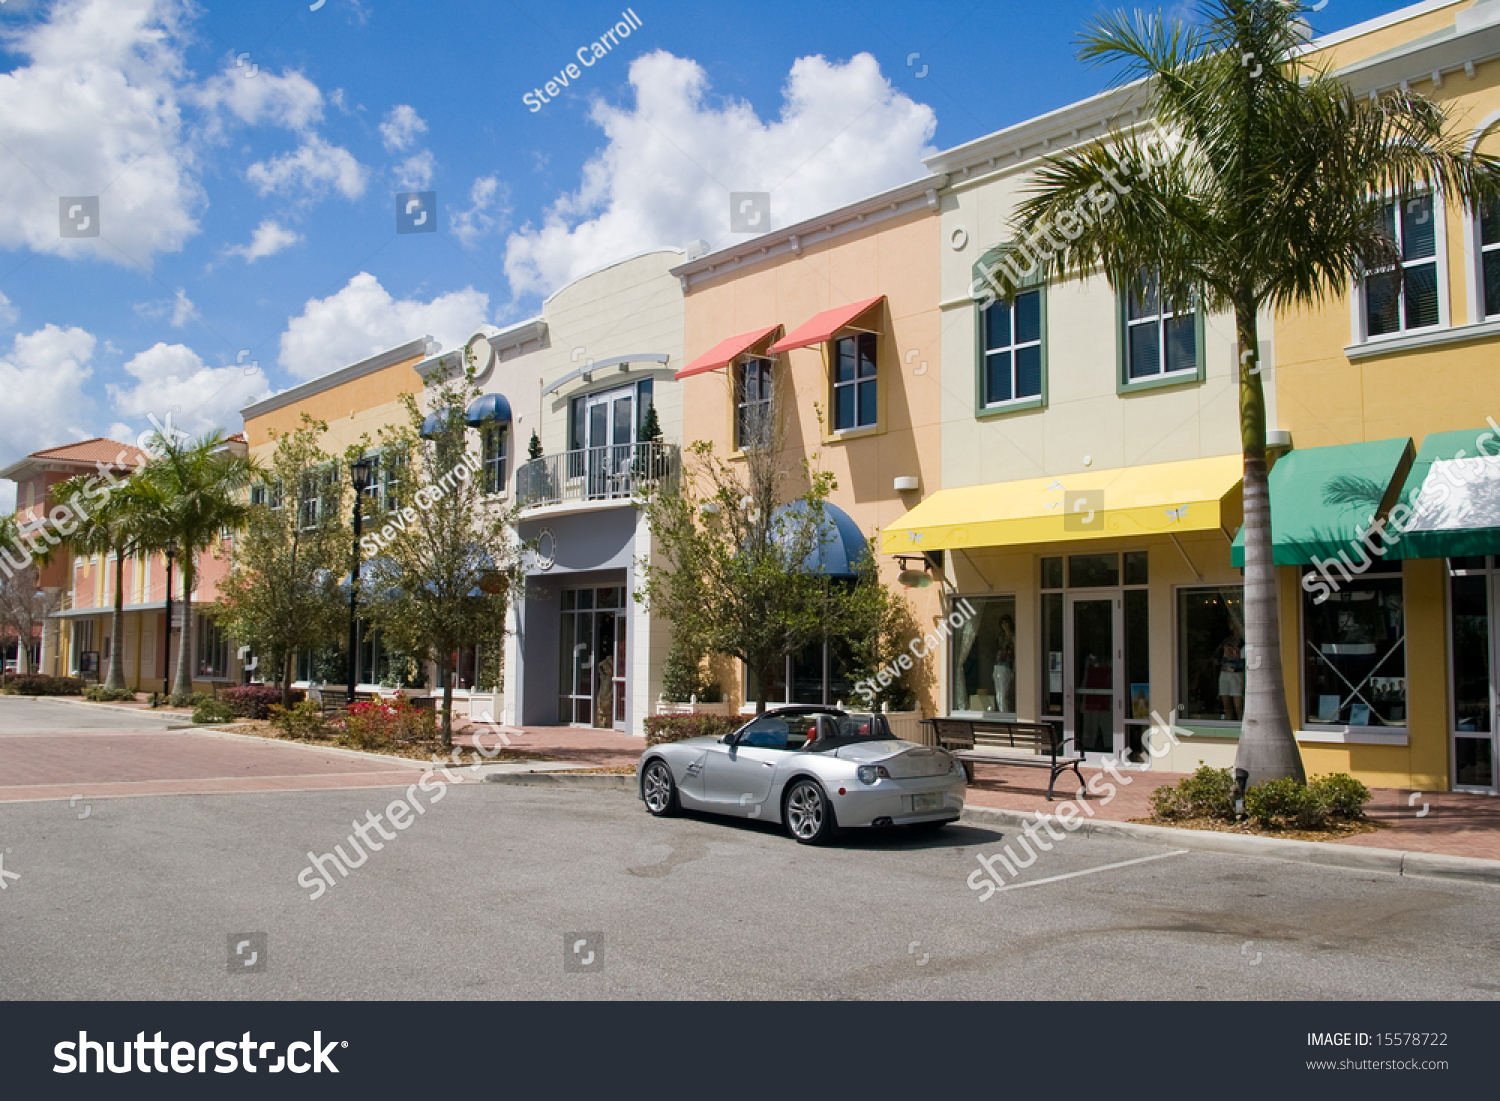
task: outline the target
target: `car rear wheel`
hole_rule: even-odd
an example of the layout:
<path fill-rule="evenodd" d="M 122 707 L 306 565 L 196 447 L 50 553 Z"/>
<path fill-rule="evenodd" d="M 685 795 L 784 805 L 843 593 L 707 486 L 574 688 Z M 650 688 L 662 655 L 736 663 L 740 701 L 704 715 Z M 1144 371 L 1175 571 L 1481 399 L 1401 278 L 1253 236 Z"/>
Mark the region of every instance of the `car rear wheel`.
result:
<path fill-rule="evenodd" d="M 642 793 L 649 812 L 654 816 L 663 817 L 675 815 L 681 809 L 677 788 L 669 766 L 662 760 L 654 759 L 646 767 L 642 782 Z"/>
<path fill-rule="evenodd" d="M 789 832 L 796 841 L 805 844 L 820 844 L 830 840 L 836 828 L 832 809 L 820 786 L 813 781 L 803 779 L 793 784 L 785 799 L 783 819 Z"/>

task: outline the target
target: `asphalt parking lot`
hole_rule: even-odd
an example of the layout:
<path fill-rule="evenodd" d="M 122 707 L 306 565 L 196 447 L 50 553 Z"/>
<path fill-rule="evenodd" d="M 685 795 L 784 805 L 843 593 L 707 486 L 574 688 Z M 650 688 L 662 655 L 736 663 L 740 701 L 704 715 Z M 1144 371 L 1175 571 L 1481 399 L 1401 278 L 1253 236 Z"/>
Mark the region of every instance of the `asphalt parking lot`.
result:
<path fill-rule="evenodd" d="M 1500 909 L 1497 888 L 1171 849 L 1129 841 L 1070 836 L 1023 873 L 1030 886 L 981 901 L 966 879 L 1003 841 L 998 830 L 957 825 L 925 839 L 903 833 L 848 835 L 832 848 L 799 847 L 770 825 L 699 818 L 652 820 L 628 794 L 476 784 L 449 788 L 410 824 L 314 901 L 299 878 L 314 855 L 350 846 L 351 825 L 401 794 L 388 788 L 95 799 L 85 819 L 65 801 L 1 803 L 0 986 L 7 998 L 486 999 L 650 998 L 1299 999 L 1493 999 L 1500 991 Z"/>

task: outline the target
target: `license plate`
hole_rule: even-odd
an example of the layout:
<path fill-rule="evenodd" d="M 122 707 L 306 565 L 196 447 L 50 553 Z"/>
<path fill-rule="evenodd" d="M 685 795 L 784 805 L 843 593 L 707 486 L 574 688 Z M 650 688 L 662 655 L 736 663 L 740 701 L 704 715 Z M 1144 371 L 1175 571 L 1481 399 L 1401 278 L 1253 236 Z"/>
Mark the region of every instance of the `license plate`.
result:
<path fill-rule="evenodd" d="M 942 796 L 938 794 L 920 794 L 912 796 L 912 810 L 917 813 L 939 809 L 942 805 Z"/>

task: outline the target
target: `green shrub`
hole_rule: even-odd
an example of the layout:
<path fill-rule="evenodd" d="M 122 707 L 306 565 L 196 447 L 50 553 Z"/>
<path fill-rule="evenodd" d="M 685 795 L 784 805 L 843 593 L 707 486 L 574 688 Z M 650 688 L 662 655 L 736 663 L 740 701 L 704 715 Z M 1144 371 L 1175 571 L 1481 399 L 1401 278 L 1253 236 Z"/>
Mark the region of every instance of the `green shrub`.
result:
<path fill-rule="evenodd" d="M 688 740 L 693 738 L 707 736 L 719 738 L 738 729 L 744 723 L 738 716 L 698 715 L 652 715 L 645 718 L 646 738 L 647 746 Z"/>
<path fill-rule="evenodd" d="M 1230 769 L 1216 769 L 1201 764 L 1192 775 L 1185 777 L 1174 786 L 1157 788 L 1151 795 L 1151 804 L 1154 815 L 1162 819 L 1212 818 L 1226 820 L 1234 820 L 1235 783 Z"/>
<path fill-rule="evenodd" d="M 1264 782 L 1251 788 L 1246 792 L 1245 809 L 1248 816 L 1263 828 L 1295 828 L 1313 830 L 1325 828 L 1329 815 L 1328 808 L 1315 791 L 1291 778 L 1281 778 Z"/>
<path fill-rule="evenodd" d="M 172 694 L 167 701 L 170 706 L 177 708 L 190 708 L 195 709 L 205 702 L 217 698 L 211 693 L 176 693 Z"/>
<path fill-rule="evenodd" d="M 236 715 L 243 718 L 263 720 L 268 718 L 269 708 L 280 703 L 282 693 L 279 687 L 267 684 L 251 684 L 226 689 L 221 697 L 234 711 Z M 295 704 L 306 698 L 303 690 L 293 690 L 290 694 L 291 702 Z"/>
<path fill-rule="evenodd" d="M 136 695 L 135 691 L 127 688 L 117 689 L 112 689 L 101 686 L 90 686 L 84 690 L 83 694 L 85 699 L 92 702 L 134 702 Z"/>
<path fill-rule="evenodd" d="M 1309 789 L 1325 808 L 1329 817 L 1346 821 L 1355 821 L 1364 819 L 1364 806 L 1372 797 L 1367 786 L 1345 773 L 1338 773 L 1316 778 L 1309 782 Z"/>
<path fill-rule="evenodd" d="M 268 717 L 272 725 L 285 737 L 301 739 L 326 739 L 331 735 L 319 701 L 304 699 L 289 709 L 273 704 L 268 706 Z"/>
<path fill-rule="evenodd" d="M 28 674 L 8 677 L 3 683 L 19 695 L 32 696 L 66 696 L 81 695 L 86 687 L 85 682 L 79 677 L 55 677 L 43 674 Z"/>
<path fill-rule="evenodd" d="M 222 723 L 232 721 L 237 717 L 235 711 L 227 702 L 210 696 L 208 696 L 195 704 L 192 719 L 193 723 Z"/>

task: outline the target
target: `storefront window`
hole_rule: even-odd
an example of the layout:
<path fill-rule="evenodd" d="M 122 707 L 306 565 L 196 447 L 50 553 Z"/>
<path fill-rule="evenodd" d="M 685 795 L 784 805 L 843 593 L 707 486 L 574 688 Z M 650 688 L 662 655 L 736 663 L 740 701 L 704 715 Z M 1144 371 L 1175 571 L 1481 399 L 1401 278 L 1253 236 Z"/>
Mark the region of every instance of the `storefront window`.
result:
<path fill-rule="evenodd" d="M 1089 555 L 1071 556 L 1068 560 L 1068 583 L 1070 588 L 1117 587 L 1120 583 L 1119 556 L 1112 554 L 1107 555 Z"/>
<path fill-rule="evenodd" d="M 1180 719 L 1204 721 L 1239 721 L 1243 714 L 1245 665 L 1244 658 L 1244 598 L 1242 586 L 1179 589 L 1177 615 L 1178 695 L 1177 706 Z"/>
<path fill-rule="evenodd" d="M 1404 611 L 1400 563 L 1377 562 L 1368 573 L 1346 582 L 1319 603 L 1311 592 L 1304 599 L 1305 716 L 1308 724 L 1405 727 L 1407 720 Z"/>
<path fill-rule="evenodd" d="M 1495 658 L 1491 635 L 1496 560 L 1480 557 L 1450 560 L 1451 582 L 1452 634 L 1451 656 L 1454 709 L 1454 781 L 1459 787 L 1491 790 L 1495 787 L 1493 691 Z"/>
<path fill-rule="evenodd" d="M 989 712 L 1013 715 L 1016 711 L 1016 657 L 1015 596 L 968 598 L 977 613 L 955 632 L 952 648 L 952 695 L 954 710 Z"/>
<path fill-rule="evenodd" d="M 772 705 L 791 704 L 834 705 L 841 701 L 847 704 L 854 700 L 854 682 L 850 672 L 852 664 L 847 645 L 843 640 L 831 638 L 810 644 L 799 653 L 788 656 L 773 676 L 767 690 L 767 702 Z M 746 670 L 746 702 L 754 702 L 759 682 L 755 672 Z M 792 687 L 789 697 L 787 684 Z"/>

